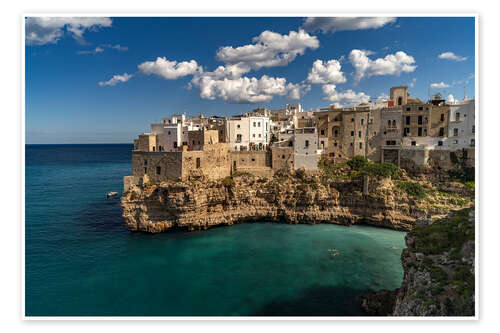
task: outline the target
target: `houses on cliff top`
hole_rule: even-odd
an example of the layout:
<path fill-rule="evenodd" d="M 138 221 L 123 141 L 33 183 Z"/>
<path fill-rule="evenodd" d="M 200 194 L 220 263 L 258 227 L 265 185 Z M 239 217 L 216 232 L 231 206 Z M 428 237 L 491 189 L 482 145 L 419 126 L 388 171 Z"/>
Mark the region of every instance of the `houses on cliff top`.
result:
<path fill-rule="evenodd" d="M 475 100 L 465 100 L 448 103 L 437 94 L 427 102 L 411 97 L 406 86 L 390 88 L 390 99 L 382 102 L 366 102 L 353 107 L 338 107 L 334 105 L 316 110 L 303 110 L 300 104 L 288 104 L 281 110 L 259 108 L 245 114 L 228 118 L 199 116 L 187 118 L 182 114 L 175 114 L 151 125 L 151 132 L 139 135 L 135 141 L 132 156 L 132 178 L 136 180 L 146 175 L 153 181 L 174 180 L 184 180 L 194 176 L 215 179 L 226 177 L 237 171 L 249 172 L 261 176 L 271 176 L 280 169 L 296 170 L 302 168 L 309 171 L 317 170 L 319 161 L 324 160 L 336 164 L 357 156 L 363 156 L 375 162 L 391 162 L 406 168 L 416 168 L 426 166 L 445 168 L 451 167 L 450 152 L 459 151 L 469 157 L 469 163 L 473 164 L 475 140 Z"/>

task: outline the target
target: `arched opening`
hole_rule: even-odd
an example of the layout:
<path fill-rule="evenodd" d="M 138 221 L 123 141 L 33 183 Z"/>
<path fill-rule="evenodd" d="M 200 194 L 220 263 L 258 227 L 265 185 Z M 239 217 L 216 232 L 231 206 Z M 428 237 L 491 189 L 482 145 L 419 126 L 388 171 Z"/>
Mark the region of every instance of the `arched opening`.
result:
<path fill-rule="evenodd" d="M 398 97 L 398 102 L 397 103 L 398 105 L 402 105 L 402 97 Z"/>

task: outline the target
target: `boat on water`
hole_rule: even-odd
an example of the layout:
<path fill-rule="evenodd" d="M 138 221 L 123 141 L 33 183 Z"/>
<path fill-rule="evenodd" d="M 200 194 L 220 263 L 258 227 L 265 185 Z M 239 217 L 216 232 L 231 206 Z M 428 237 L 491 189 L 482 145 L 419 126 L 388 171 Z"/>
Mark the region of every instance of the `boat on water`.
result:
<path fill-rule="evenodd" d="M 115 196 L 119 193 L 111 191 L 107 193 L 106 196 L 107 198 Z"/>

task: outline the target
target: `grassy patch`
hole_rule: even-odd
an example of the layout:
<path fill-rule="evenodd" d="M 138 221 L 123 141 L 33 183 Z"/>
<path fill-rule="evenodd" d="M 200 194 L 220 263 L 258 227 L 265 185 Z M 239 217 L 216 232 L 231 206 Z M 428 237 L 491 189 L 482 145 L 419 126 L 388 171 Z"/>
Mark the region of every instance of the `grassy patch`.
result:
<path fill-rule="evenodd" d="M 406 193 L 410 196 L 420 199 L 425 198 L 427 193 L 425 189 L 421 184 L 413 182 L 408 181 L 405 181 L 397 183 L 397 187 Z"/>

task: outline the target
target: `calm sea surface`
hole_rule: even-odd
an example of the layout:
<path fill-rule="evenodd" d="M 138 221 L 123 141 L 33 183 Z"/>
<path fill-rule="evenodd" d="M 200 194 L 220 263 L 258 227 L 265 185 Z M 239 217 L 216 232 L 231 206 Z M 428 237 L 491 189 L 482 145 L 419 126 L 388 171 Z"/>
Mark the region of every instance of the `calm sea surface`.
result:
<path fill-rule="evenodd" d="M 123 225 L 118 197 L 106 199 L 105 193 L 112 190 L 122 194 L 122 177 L 131 173 L 131 145 L 26 145 L 26 270 L 26 316 L 109 316 L 314 315 L 360 315 L 358 304 L 352 299 L 356 294 L 370 290 L 398 288 L 403 278 L 400 256 L 404 243 L 404 233 L 385 229 L 363 226 L 346 227 L 334 225 L 295 225 L 260 223 L 215 228 L 208 231 L 188 233 L 179 232 L 154 235 L 130 233 Z M 341 253 L 333 258 L 328 251 L 334 247 Z"/>

